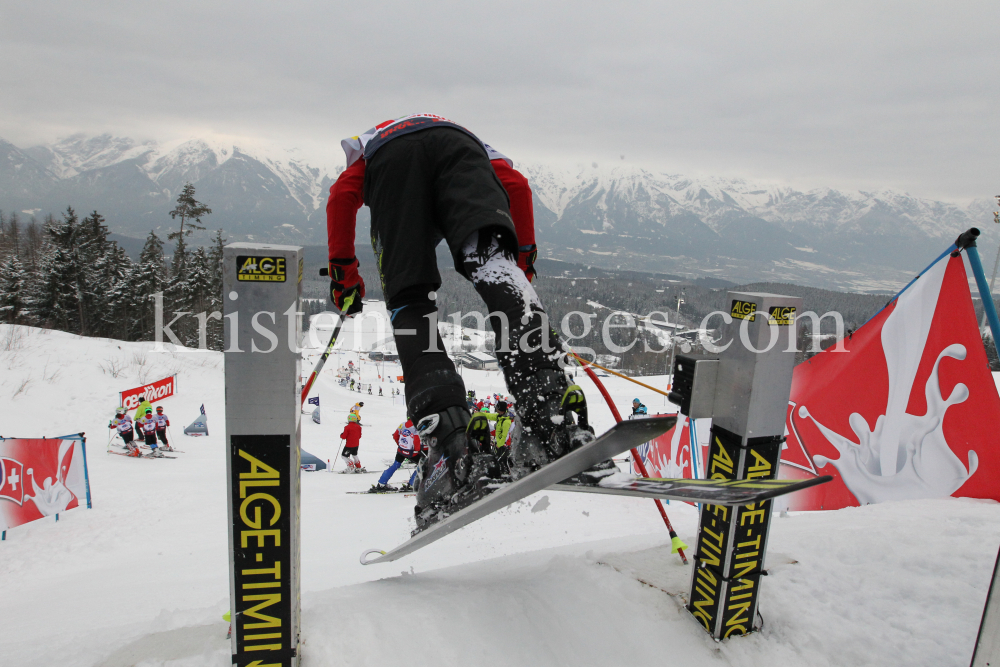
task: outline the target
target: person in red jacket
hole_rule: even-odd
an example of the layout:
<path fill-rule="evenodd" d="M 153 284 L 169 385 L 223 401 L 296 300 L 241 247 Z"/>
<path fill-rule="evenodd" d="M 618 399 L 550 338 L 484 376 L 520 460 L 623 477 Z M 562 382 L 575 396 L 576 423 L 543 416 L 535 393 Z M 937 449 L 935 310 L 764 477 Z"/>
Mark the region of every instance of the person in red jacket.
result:
<path fill-rule="evenodd" d="M 358 415 L 351 412 L 348 416 L 348 421 L 340 436 L 345 442 L 341 455 L 347 465 L 346 472 L 360 473 L 367 472 L 361 465 L 357 455 L 362 434 L 362 428 L 360 424 Z"/>
<path fill-rule="evenodd" d="M 433 522 L 442 511 L 453 511 L 481 497 L 484 486 L 474 483 L 495 465 L 486 417 L 468 413 L 464 383 L 446 353 L 436 326 L 435 291 L 442 285 L 434 249 L 442 239 L 448 244 L 457 271 L 471 282 L 488 307 L 497 342 L 497 356 L 510 391 L 516 396 L 523 434 L 512 448 L 516 475 L 525 475 L 593 437 L 586 418 L 586 399 L 578 386 L 570 385 L 560 365 L 561 348 L 531 283 L 536 256 L 531 191 L 526 178 L 513 168 L 512 161 L 484 143 L 468 129 L 434 114 L 418 114 L 382 123 L 360 135 L 342 141 L 348 164 L 330 190 L 327 213 L 331 301 L 346 316 L 360 312 L 365 291 L 355 251 L 356 212 L 366 203 L 371 211 L 371 240 L 377 270 L 392 323 L 406 385 L 407 414 L 430 453 L 423 464 L 415 511 L 418 531 Z"/>

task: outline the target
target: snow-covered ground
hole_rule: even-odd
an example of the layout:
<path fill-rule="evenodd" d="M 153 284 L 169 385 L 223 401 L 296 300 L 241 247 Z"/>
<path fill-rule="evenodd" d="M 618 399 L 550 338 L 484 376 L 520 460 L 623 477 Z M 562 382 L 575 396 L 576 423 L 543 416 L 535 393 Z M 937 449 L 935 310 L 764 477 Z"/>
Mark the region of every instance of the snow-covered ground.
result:
<path fill-rule="evenodd" d="M 760 605 L 764 626 L 760 633 L 716 644 L 683 609 L 691 570 L 669 553 L 669 538 L 651 501 L 553 492 L 541 492 L 393 564 L 363 567 L 357 561 L 363 549 L 392 547 L 405 539 L 411 525 L 412 498 L 345 494 L 369 487 L 377 475 L 302 474 L 303 665 L 612 665 L 639 661 L 686 665 L 968 665 L 1000 537 L 1000 506 L 992 502 L 955 499 L 896 503 L 774 519 Z M 0 330 L 0 435 L 25 437 L 87 431 L 93 509 L 65 512 L 58 522 L 40 521 L 10 530 L 0 546 L 0 666 L 229 665 L 224 613 L 228 608 L 228 587 L 222 354 L 209 352 L 154 351 L 152 345 L 80 337 L 51 331 L 1 325 Z M 324 423 L 302 422 L 303 448 L 333 462 L 348 406 L 364 399 L 361 462 L 370 470 L 380 470 L 395 451 L 391 433 L 404 416 L 403 402 L 388 395 L 401 385 L 383 380 L 384 397 L 355 394 L 335 385 L 334 370 L 353 359 L 367 382 L 399 375 L 399 364 L 373 365 L 352 351 L 334 354 L 318 384 Z M 179 395 L 163 402 L 181 453 L 176 460 L 136 460 L 105 454 L 106 423 L 117 403 L 117 391 L 177 372 Z M 603 379 L 622 409 L 637 396 L 653 410 L 671 411 L 660 396 L 613 377 Z M 696 511 L 686 504 L 666 508 L 682 539 L 694 543 Z M 469 388 L 506 393 L 499 372 L 462 371 Z M 205 403 L 211 435 L 200 439 L 178 435 Z M 613 418 L 587 379 L 578 377 L 590 397 L 598 430 L 610 426 Z M 302 365 L 308 372 L 318 349 Z"/>

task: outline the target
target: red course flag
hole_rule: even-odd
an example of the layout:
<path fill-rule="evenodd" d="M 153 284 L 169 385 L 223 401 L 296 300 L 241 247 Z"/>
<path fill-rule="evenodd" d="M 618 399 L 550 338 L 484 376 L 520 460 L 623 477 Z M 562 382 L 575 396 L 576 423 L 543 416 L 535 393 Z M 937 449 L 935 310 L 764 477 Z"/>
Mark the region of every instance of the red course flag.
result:
<path fill-rule="evenodd" d="M 782 453 L 780 477 L 792 479 L 831 474 L 835 481 L 799 492 L 777 506 L 795 510 L 834 509 L 884 501 L 955 496 L 1000 500 L 1000 398 L 988 367 L 962 257 L 944 257 L 929 268 L 893 302 L 842 343 L 846 351 L 825 350 L 795 368 L 786 425 L 788 439 Z"/>

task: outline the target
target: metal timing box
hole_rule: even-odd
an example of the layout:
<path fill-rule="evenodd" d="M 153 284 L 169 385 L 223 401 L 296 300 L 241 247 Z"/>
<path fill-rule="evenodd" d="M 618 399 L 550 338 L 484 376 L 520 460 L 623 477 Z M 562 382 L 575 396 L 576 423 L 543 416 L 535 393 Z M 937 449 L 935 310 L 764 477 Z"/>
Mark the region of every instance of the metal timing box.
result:
<path fill-rule="evenodd" d="M 230 582 L 232 621 L 231 653 L 234 666 L 277 665 L 292 667 L 298 664 L 300 603 L 299 555 L 300 457 L 300 305 L 303 256 L 302 247 L 236 243 L 224 247 L 223 294 L 224 309 L 226 420 Z"/>

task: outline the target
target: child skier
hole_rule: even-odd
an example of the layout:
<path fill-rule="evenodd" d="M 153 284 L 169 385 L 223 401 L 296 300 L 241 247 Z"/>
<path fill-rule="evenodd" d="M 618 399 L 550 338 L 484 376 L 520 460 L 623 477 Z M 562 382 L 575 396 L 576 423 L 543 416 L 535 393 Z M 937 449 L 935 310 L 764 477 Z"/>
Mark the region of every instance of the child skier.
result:
<path fill-rule="evenodd" d="M 365 288 L 355 255 L 356 212 L 366 203 L 371 211 L 371 240 L 406 382 L 407 414 L 428 448 L 415 511 L 418 531 L 431 524 L 440 513 L 462 508 L 488 492 L 479 481 L 495 464 L 486 416 L 469 414 L 464 383 L 447 354 L 431 314 L 436 312 L 435 294 L 441 283 L 434 249 L 442 238 L 447 242 L 457 271 L 471 282 L 488 307 L 497 342 L 497 355 L 509 390 L 516 396 L 522 430 L 512 452 L 517 475 L 525 475 L 593 439 L 593 429 L 588 425 L 585 396 L 579 386 L 570 384 L 561 366 L 560 343 L 548 325 L 544 309 L 531 283 L 536 255 L 531 189 L 525 176 L 513 169 L 513 162 L 484 143 L 469 130 L 438 115 L 418 114 L 384 122 L 361 134 L 342 141 L 348 164 L 330 190 L 327 212 L 331 301 L 346 316 L 362 311 Z"/>
<path fill-rule="evenodd" d="M 345 445 L 342 451 L 341 455 L 347 465 L 345 472 L 359 473 L 368 472 L 361 465 L 358 456 L 357 457 L 362 431 L 359 417 L 356 413 L 352 412 L 348 416 L 348 421 L 340 437 L 345 440 Z"/>
<path fill-rule="evenodd" d="M 156 426 L 156 420 L 153 416 L 153 412 L 152 408 L 147 408 L 144 416 L 137 421 L 137 426 L 141 429 L 144 436 L 145 444 L 151 448 L 150 457 L 162 457 L 163 455 L 159 450 L 157 445 Z"/>
<path fill-rule="evenodd" d="M 420 438 L 415 431 L 412 420 L 408 420 L 398 426 L 393 436 L 397 446 L 397 451 L 394 462 L 383 472 L 377 484 L 372 486 L 370 493 L 381 493 L 397 491 L 411 491 L 418 474 L 422 455 Z M 389 486 L 388 483 L 392 476 L 403 462 L 408 460 L 412 461 L 417 465 L 408 482 L 403 484 L 398 490 Z"/>
<path fill-rule="evenodd" d="M 125 407 L 120 407 L 116 409 L 116 415 L 114 419 L 110 421 L 108 427 L 116 429 L 117 433 L 125 444 L 130 456 L 140 456 L 139 448 L 133 441 L 134 435 L 132 418 L 127 413 Z"/>
<path fill-rule="evenodd" d="M 163 445 L 159 448 L 163 451 L 174 451 L 167 440 L 167 428 L 170 424 L 168 417 L 164 414 L 164 410 L 162 406 L 157 406 L 155 416 L 153 417 L 156 423 L 156 435 L 158 439 Z"/>
<path fill-rule="evenodd" d="M 638 398 L 634 398 L 632 404 L 632 415 L 641 415 L 645 416 L 648 412 L 647 408 Z"/>
<path fill-rule="evenodd" d="M 359 402 L 355 404 L 350 409 L 350 414 L 357 415 L 360 423 L 360 409 L 364 406 L 364 402 Z"/>
<path fill-rule="evenodd" d="M 487 419 L 494 422 L 493 439 L 497 461 L 501 475 L 508 475 L 510 471 L 510 452 L 509 443 L 513 422 L 508 413 L 508 406 L 503 400 L 499 400 L 496 405 L 496 412 L 486 413 Z"/>

